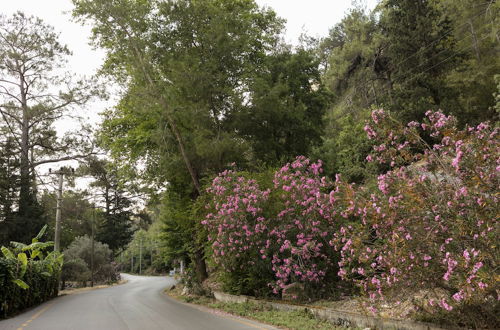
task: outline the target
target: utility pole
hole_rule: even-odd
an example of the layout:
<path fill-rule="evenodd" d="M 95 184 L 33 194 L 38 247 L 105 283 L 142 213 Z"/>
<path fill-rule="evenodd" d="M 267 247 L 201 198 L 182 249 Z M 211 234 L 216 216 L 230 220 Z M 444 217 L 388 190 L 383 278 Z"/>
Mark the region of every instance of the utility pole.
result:
<path fill-rule="evenodd" d="M 56 209 L 56 220 L 54 246 L 54 251 L 59 252 L 60 250 L 60 242 L 61 220 L 61 209 L 62 199 L 63 183 L 63 179 L 64 175 L 62 171 L 60 171 L 55 174 L 57 174 L 59 178 L 59 182 L 57 194 Z"/>
<path fill-rule="evenodd" d="M 63 167 L 58 170 L 60 171 L 55 172 L 58 176 L 59 181 L 57 193 L 56 210 L 56 223 L 55 228 L 54 247 L 54 251 L 59 252 L 60 250 L 60 245 L 61 223 L 61 217 L 62 197 L 63 189 L 64 175 L 71 171 L 74 173 L 74 168 L 67 168 Z M 52 173 L 51 169 L 49 169 L 49 173 Z"/>
<path fill-rule="evenodd" d="M 142 271 L 142 235 L 139 240 L 139 275 L 141 275 Z"/>
<path fill-rule="evenodd" d="M 153 269 L 153 255 L 154 241 L 152 245 L 151 243 L 150 253 L 151 251 L 151 269 Z"/>
<path fill-rule="evenodd" d="M 95 286 L 94 285 L 94 238 L 95 232 L 94 232 L 95 212 L 95 204 L 93 208 L 91 227 L 91 287 Z"/>

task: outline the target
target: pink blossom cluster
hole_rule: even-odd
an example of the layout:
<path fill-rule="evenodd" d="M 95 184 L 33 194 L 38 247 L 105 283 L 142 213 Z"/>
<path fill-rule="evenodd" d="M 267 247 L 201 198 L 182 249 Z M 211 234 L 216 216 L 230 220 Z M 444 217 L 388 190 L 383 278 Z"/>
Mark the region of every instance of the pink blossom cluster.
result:
<path fill-rule="evenodd" d="M 316 287 L 320 287 L 326 283 L 325 276 L 335 268 L 335 253 L 328 243 L 328 236 L 334 229 L 334 219 L 335 213 L 330 202 L 330 197 L 327 191 L 331 189 L 331 183 L 322 174 L 322 165 L 321 160 L 315 163 L 300 155 L 294 162 L 287 164 L 275 173 L 274 180 L 275 205 L 278 209 L 276 217 L 270 224 L 270 238 L 272 243 L 263 248 L 263 255 L 271 260 L 276 281 L 270 283 L 274 293 L 277 293 L 289 283 L 299 282 Z"/>
<path fill-rule="evenodd" d="M 337 232 L 333 233 L 332 243 L 341 253 L 339 276 L 346 280 L 356 281 L 372 300 L 387 299 L 395 292 L 401 292 L 406 289 L 447 288 L 450 294 L 450 298 L 444 298 L 434 307 L 450 310 L 459 304 L 493 295 L 498 299 L 498 287 L 495 270 L 500 260 L 497 241 L 500 233 L 498 206 L 500 175 L 498 165 L 500 154 L 499 130 L 485 123 L 459 131 L 455 126 L 456 119 L 438 112 L 428 112 L 426 121 L 421 124 L 414 122 L 406 126 L 401 125 L 387 116 L 381 116 L 379 111 L 377 115 L 378 121 L 366 125 L 374 128 L 368 136 L 375 139 L 374 151 L 369 158 L 382 163 L 392 162 L 400 165 L 378 177 L 377 191 L 353 187 L 346 183 L 340 183 L 351 198 L 335 206 L 337 210 L 344 208 L 348 211 L 348 216 L 360 221 L 346 221 Z M 436 142 L 430 146 L 421 136 L 429 131 Z M 411 153 L 407 146 L 423 152 Z"/>
<path fill-rule="evenodd" d="M 373 179 L 373 184 L 358 186 L 344 182 L 339 175 L 333 183 L 322 175 L 322 163 L 299 157 L 276 172 L 269 190 L 262 190 L 255 180 L 248 179 L 233 171 L 225 171 L 215 178 L 208 192 L 212 199 L 212 211 L 203 222 L 208 228 L 216 262 L 228 271 L 249 267 L 268 270 L 272 276 L 267 283 L 276 295 L 289 283 L 300 282 L 306 287 L 320 290 L 326 283 L 340 279 L 356 283 L 372 301 L 391 299 L 395 293 L 445 287 L 449 295 L 427 303 L 437 309 L 452 310 L 461 304 L 473 301 L 480 303 L 492 297 L 499 300 L 499 292 L 497 268 L 500 263 L 500 252 L 498 247 L 499 227 L 500 147 L 499 130 L 486 123 L 457 130 L 455 118 L 436 112 L 428 112 L 423 123 L 413 122 L 404 126 L 381 110 L 376 110 L 365 128 L 369 137 L 374 140 L 374 149 L 368 160 L 390 165 L 390 170 Z"/>
<path fill-rule="evenodd" d="M 326 276 L 336 272 L 331 270 L 337 268 L 335 257 L 336 253 L 329 244 L 329 236 L 333 229 L 335 212 L 332 208 L 329 191 L 332 184 L 322 174 L 322 165 L 321 161 L 314 163 L 304 157 L 298 157 L 294 162 L 287 164 L 277 171 L 274 176 L 272 193 L 268 190 L 263 192 L 254 180 L 248 180 L 233 171 L 225 171 L 214 179 L 208 193 L 212 196 L 214 212 L 209 214 L 202 222 L 208 228 L 214 254 L 214 260 L 226 270 L 232 271 L 238 268 L 252 266 L 258 264 L 263 268 L 268 268 L 273 275 L 268 284 L 274 294 L 279 294 L 284 287 L 290 283 L 299 282 L 319 290 L 327 283 Z"/>
<path fill-rule="evenodd" d="M 212 243 L 215 261 L 221 265 L 227 271 L 232 271 L 253 265 L 256 261 L 251 257 L 255 255 L 254 251 L 260 248 L 265 242 L 265 238 L 269 236 L 266 219 L 262 215 L 262 207 L 269 197 L 269 191 L 261 190 L 255 180 L 244 178 L 232 170 L 226 170 L 214 179 L 211 186 L 206 191 L 211 194 L 214 204 L 208 207 L 213 207 L 213 213 L 209 213 L 202 222 L 209 229 L 209 239 Z"/>

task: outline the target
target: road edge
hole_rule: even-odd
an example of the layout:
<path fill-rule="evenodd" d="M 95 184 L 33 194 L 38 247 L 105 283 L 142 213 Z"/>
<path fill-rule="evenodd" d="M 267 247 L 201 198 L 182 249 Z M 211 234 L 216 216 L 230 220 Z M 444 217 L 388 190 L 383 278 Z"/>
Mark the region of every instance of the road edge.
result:
<path fill-rule="evenodd" d="M 205 305 L 193 303 L 186 302 L 180 299 L 176 296 L 169 293 L 171 286 L 166 288 L 162 292 L 165 297 L 169 298 L 179 303 L 201 311 L 232 320 L 247 325 L 251 326 L 256 329 L 266 330 L 275 329 L 285 329 L 275 325 L 255 319 L 241 316 L 236 314 L 230 313 L 224 310 L 216 308 L 209 307 Z"/>

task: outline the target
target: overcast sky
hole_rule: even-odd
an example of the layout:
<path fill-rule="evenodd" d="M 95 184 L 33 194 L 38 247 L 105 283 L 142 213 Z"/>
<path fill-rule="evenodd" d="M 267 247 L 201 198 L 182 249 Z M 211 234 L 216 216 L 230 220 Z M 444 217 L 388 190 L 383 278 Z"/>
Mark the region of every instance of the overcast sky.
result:
<path fill-rule="evenodd" d="M 90 27 L 83 27 L 70 20 L 70 12 L 73 7 L 70 0 L 0 0 L 0 12 L 9 15 L 19 10 L 29 14 L 36 15 L 55 27 L 56 31 L 61 32 L 60 41 L 68 46 L 74 55 L 69 59 L 69 70 L 79 75 L 91 75 L 100 65 L 104 56 L 102 51 L 92 49 L 88 44 L 88 38 L 90 34 Z M 326 36 L 331 27 L 341 20 L 347 10 L 351 5 L 352 0 L 255 0 L 259 5 L 272 7 L 279 16 L 287 20 L 286 29 L 286 41 L 296 43 L 299 36 L 303 31 L 313 36 Z M 367 8 L 373 8 L 378 0 L 366 0 Z"/>

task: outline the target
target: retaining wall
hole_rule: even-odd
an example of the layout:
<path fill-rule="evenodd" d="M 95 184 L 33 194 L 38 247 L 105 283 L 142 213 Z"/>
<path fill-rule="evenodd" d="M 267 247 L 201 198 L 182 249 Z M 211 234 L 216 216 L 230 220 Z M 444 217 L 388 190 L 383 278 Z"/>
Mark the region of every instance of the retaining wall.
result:
<path fill-rule="evenodd" d="M 278 310 L 290 311 L 297 310 L 305 310 L 316 316 L 317 318 L 327 320 L 334 325 L 345 327 L 379 329 L 415 330 L 432 330 L 445 329 L 429 323 L 408 321 L 391 319 L 385 319 L 354 313 L 339 311 L 332 309 L 299 305 L 294 305 L 277 302 L 256 299 L 248 296 L 240 296 L 232 295 L 220 292 L 214 292 L 215 299 L 222 302 L 235 303 L 244 303 L 249 302 L 261 305 L 264 304 Z"/>

